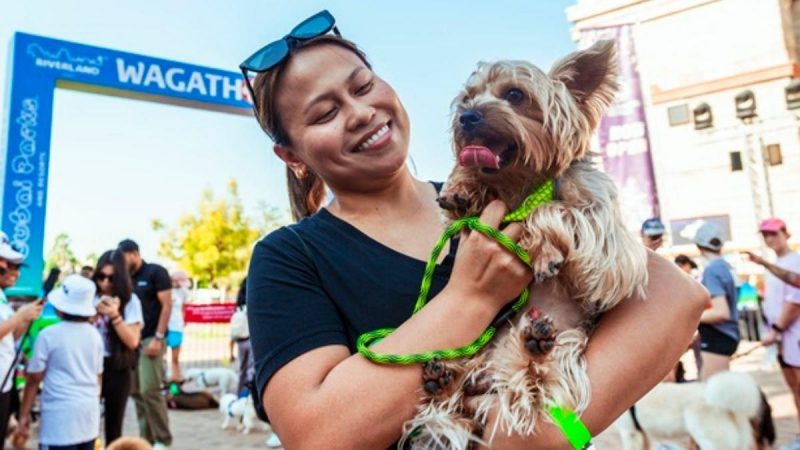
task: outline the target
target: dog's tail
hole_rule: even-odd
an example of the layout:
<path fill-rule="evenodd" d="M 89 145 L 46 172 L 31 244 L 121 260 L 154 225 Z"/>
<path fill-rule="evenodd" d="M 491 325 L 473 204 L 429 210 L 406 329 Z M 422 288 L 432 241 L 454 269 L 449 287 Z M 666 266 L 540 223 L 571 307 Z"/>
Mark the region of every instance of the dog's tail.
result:
<path fill-rule="evenodd" d="M 776 432 L 773 420 L 771 407 L 762 391 L 760 391 L 761 400 L 760 415 L 751 421 L 756 439 L 757 447 L 759 449 L 764 449 L 771 448 L 776 439 Z"/>
<path fill-rule="evenodd" d="M 727 371 L 716 374 L 707 381 L 704 391 L 705 403 L 751 419 L 758 417 L 762 407 L 762 395 L 758 386 L 753 378 L 747 374 Z"/>

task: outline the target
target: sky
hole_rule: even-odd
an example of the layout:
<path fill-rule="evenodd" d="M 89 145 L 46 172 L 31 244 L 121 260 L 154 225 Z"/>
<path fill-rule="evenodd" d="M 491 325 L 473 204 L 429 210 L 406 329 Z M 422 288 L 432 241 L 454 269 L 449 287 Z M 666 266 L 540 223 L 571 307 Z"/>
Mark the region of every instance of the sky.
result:
<path fill-rule="evenodd" d="M 479 60 L 525 59 L 545 68 L 575 49 L 565 11 L 575 0 L 453 1 L 243 1 L 194 1 L 146 0 L 134 2 L 32 0 L 21 2 L 0 0 L 0 104 L 7 104 L 9 45 L 15 31 L 232 71 L 255 50 L 287 33 L 297 22 L 325 8 L 335 15 L 340 32 L 365 50 L 377 74 L 393 85 L 412 120 L 410 155 L 416 175 L 423 179 L 445 180 L 453 164 L 449 133 L 450 103 Z M 44 249 L 49 249 L 56 235 L 65 231 L 72 239 L 72 247 L 79 259 L 115 246 L 120 239 L 129 237 L 138 241 L 145 257 L 155 261 L 160 234 L 151 230 L 151 221 L 158 218 L 168 226 L 175 224 L 182 213 L 193 211 L 204 189 L 209 188 L 221 196 L 229 179 L 236 178 L 246 211 L 255 216 L 260 203 L 288 210 L 283 165 L 272 152 L 272 145 L 253 118 L 57 88 L 55 101 Z M 7 124 L 3 122 L 0 155 L 5 155 Z"/>

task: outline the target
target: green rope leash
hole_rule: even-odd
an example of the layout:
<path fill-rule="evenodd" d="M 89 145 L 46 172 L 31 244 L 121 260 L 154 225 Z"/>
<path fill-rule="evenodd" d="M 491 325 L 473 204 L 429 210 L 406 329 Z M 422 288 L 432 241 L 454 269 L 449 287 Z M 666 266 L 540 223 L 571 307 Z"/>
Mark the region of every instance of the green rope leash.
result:
<path fill-rule="evenodd" d="M 356 344 L 358 352 L 371 361 L 382 364 L 405 365 L 430 362 L 434 359 L 450 360 L 473 356 L 489 342 L 496 332 L 497 326 L 516 313 L 528 302 L 529 292 L 527 287 L 509 309 L 501 313 L 476 341 L 464 347 L 432 351 L 414 354 L 385 354 L 372 351 L 369 347 L 392 333 L 394 328 L 379 329 L 360 335 Z M 530 256 L 518 245 L 500 231 L 483 223 L 476 217 L 467 217 L 454 221 L 437 241 L 431 256 L 426 265 L 419 295 L 412 314 L 419 312 L 426 304 L 437 260 L 447 241 L 466 227 L 484 234 L 496 240 L 507 249 L 517 255 L 525 264 L 530 266 Z M 521 221 L 531 214 L 537 207 L 551 201 L 554 195 L 555 185 L 553 180 L 549 180 L 536 188 L 525 200 L 521 206 L 504 217 L 504 222 Z"/>

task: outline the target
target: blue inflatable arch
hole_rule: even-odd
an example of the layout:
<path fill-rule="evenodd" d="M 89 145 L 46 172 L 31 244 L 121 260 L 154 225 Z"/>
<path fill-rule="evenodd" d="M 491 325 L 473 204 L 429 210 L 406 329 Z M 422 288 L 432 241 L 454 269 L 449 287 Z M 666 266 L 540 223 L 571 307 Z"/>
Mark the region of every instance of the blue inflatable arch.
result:
<path fill-rule="evenodd" d="M 26 255 L 26 265 L 22 269 L 17 285 L 8 291 L 9 295 L 37 296 L 41 294 L 44 259 L 44 232 L 54 91 L 56 87 L 251 116 L 251 107 L 239 73 L 188 64 L 22 33 L 15 33 L 12 46 L 12 64 L 10 94 L 7 98 L 6 113 L 7 146 L 5 151 L 1 226 L 15 248 Z"/>

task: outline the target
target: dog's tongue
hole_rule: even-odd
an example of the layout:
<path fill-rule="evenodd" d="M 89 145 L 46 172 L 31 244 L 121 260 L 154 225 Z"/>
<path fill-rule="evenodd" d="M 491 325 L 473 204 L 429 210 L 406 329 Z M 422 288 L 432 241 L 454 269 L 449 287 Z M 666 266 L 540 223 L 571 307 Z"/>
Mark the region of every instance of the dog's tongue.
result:
<path fill-rule="evenodd" d="M 469 146 L 463 147 L 458 157 L 458 164 L 465 167 L 477 167 L 495 169 L 500 169 L 498 159 L 490 149 L 484 146 L 471 145 Z"/>

